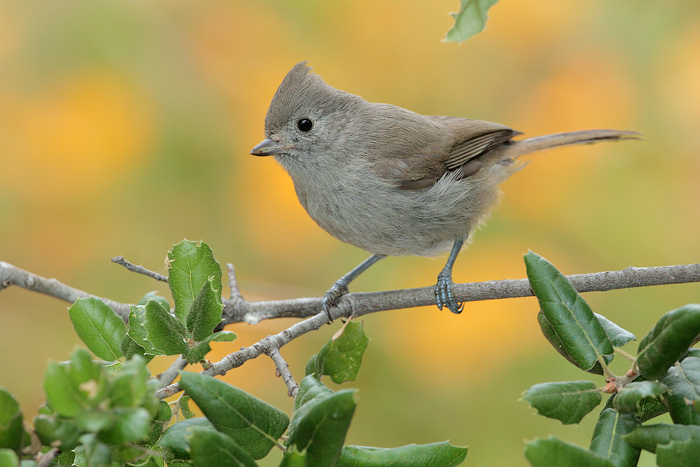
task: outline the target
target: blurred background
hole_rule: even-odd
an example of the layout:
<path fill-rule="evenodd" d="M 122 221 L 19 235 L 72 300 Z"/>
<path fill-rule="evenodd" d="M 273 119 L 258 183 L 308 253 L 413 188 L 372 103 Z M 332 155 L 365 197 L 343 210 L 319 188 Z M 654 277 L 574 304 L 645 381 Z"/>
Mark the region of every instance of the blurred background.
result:
<path fill-rule="evenodd" d="M 463 44 L 442 42 L 459 1 L 410 2 L 391 0 L 364 2 L 203 0 L 199 2 L 118 0 L 0 1 L 0 260 L 101 296 L 132 303 L 152 289 L 169 296 L 162 285 L 109 263 L 116 254 L 165 274 L 165 252 L 182 239 L 206 240 L 221 263 L 234 263 L 243 295 L 250 300 L 320 296 L 335 280 L 367 256 L 363 251 L 335 240 L 314 224 L 298 204 L 290 180 L 274 160 L 251 157 L 247 152 L 263 138 L 264 115 L 276 87 L 293 64 L 306 59 L 329 84 L 373 101 L 389 102 L 421 113 L 463 116 L 501 122 L 530 135 L 593 128 L 633 129 L 644 133 L 644 141 L 560 149 L 529 157 L 533 162 L 504 185 L 504 202 L 456 263 L 456 282 L 526 277 L 522 257 L 530 248 L 569 274 L 698 262 L 700 215 L 700 4 L 695 0 L 656 2 L 621 0 L 501 2 L 492 9 L 486 30 Z M 526 465 L 523 441 L 551 434 L 588 447 L 596 415 L 576 427 L 539 417 L 519 397 L 526 388 L 539 382 L 588 379 L 548 347 L 536 324 L 537 303 L 531 298 L 468 304 L 460 316 L 431 307 L 364 316 L 365 332 L 372 338 L 357 383 L 361 398 L 347 439 L 348 443 L 388 447 L 445 440 L 470 447 L 466 465 Z M 29 420 L 44 398 L 41 382 L 48 360 L 65 360 L 78 343 L 63 302 L 10 286 L 0 294 L 0 383 L 18 397 Z M 700 298 L 698 284 L 586 294 L 592 308 L 641 337 L 663 313 Z M 353 292 L 431 286 L 445 259 L 388 258 L 352 284 Z M 290 413 L 292 403 L 269 358 L 259 358 L 228 374 L 225 380 Z M 336 322 L 281 349 L 298 382 L 307 360 L 342 325 Z M 240 337 L 235 343 L 215 346 L 212 361 L 291 325 L 293 320 L 229 326 Z M 625 362 L 615 361 L 612 369 L 624 373 Z M 653 465 L 653 457 L 643 455 L 642 465 Z M 156 374 L 169 363 L 151 364 Z M 277 454 L 261 465 L 277 465 Z"/>

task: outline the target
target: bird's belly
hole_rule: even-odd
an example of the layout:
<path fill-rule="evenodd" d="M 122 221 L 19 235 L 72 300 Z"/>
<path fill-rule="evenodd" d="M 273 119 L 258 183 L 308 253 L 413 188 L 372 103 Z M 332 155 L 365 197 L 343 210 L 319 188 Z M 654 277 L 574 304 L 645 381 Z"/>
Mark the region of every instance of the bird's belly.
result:
<path fill-rule="evenodd" d="M 422 191 L 400 190 L 395 187 L 374 183 L 363 186 L 359 184 L 351 186 L 336 185 L 321 192 L 297 189 L 300 201 L 314 221 L 325 230 L 337 238 L 374 254 L 401 256 L 406 255 L 433 256 L 449 250 L 457 236 L 469 235 L 482 216 L 473 209 L 478 203 L 478 198 L 472 199 L 464 189 L 464 185 L 453 180 L 450 185 L 438 187 L 438 185 Z M 457 190 L 458 196 L 451 196 L 450 190 Z M 442 199 L 447 194 L 447 201 Z"/>

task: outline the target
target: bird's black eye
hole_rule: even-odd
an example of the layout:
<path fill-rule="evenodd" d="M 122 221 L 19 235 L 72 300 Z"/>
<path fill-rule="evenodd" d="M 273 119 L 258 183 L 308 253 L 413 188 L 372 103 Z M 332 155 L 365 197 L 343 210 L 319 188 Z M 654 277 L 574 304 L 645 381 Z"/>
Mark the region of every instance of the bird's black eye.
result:
<path fill-rule="evenodd" d="M 303 132 L 307 132 L 311 130 L 313 126 L 313 122 L 310 119 L 306 118 L 302 118 L 297 121 L 297 126 L 299 130 Z"/>

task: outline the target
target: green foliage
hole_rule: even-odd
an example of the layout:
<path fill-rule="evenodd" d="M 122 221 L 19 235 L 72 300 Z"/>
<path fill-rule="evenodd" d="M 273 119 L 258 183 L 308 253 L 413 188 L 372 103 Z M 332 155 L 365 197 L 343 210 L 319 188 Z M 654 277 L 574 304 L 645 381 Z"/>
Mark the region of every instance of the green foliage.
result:
<path fill-rule="evenodd" d="M 461 0 L 459 12 L 451 14 L 455 20 L 455 25 L 447 32 L 446 41 L 463 42 L 484 29 L 488 15 L 488 9 L 495 4 L 498 0 Z"/>
<path fill-rule="evenodd" d="M 154 397 L 160 383 L 145 366 L 157 356 L 180 355 L 190 363 L 204 362 L 212 341 L 232 341 L 235 333 L 213 331 L 221 323 L 221 270 L 207 244 L 182 241 L 169 254 L 174 312 L 165 298 L 150 293 L 132 307 L 126 324 L 97 298 L 80 299 L 68 311 L 77 333 L 93 353 L 105 361 L 93 361 L 89 351 L 76 348 L 68 362 L 48 363 L 44 383 L 47 401 L 34 420 L 34 430 L 45 453 L 58 446 L 61 451 L 54 460 L 61 465 L 91 466 L 128 464 L 146 467 L 227 465 L 251 467 L 277 447 L 284 452 L 280 466 L 354 467 L 431 465 L 436 467 L 461 465 L 468 450 L 445 442 L 389 448 L 345 445 L 345 441 L 359 400 L 356 389 L 333 390 L 322 382 L 325 375 L 338 385 L 356 379 L 369 341 L 361 322 L 348 322 L 309 360 L 290 415 L 229 384 L 201 373 L 181 371 L 179 385 L 186 391 L 171 404 Z M 700 305 L 688 305 L 666 314 L 641 341 L 637 358 L 624 353 L 633 362 L 626 376 L 615 376 L 608 366 L 620 348 L 636 338 L 633 334 L 593 311 L 567 279 L 553 265 L 532 252 L 525 256 L 528 277 L 541 309 L 537 318 L 546 340 L 579 371 L 606 376 L 601 385 L 589 380 L 539 383 L 526 390 L 523 397 L 540 415 L 574 425 L 601 404 L 603 392 L 612 394 L 598 417 L 589 450 L 552 437 L 528 442 L 524 454 L 533 466 L 636 466 L 642 449 L 656 453 L 658 465 L 693 465 L 700 454 L 700 353 L 690 347 L 700 333 Z M 32 463 L 27 456 L 29 441 L 18 404 L 8 392 L 0 388 L 0 466 Z M 668 410 L 675 424 L 649 424 L 645 423 Z M 197 418 L 189 407 L 193 400 L 205 416 Z"/>
<path fill-rule="evenodd" d="M 657 465 L 696 465 L 700 450 L 700 416 L 696 407 L 700 398 L 700 361 L 696 349 L 690 349 L 700 333 L 700 305 L 687 305 L 664 315 L 640 343 L 637 357 L 631 363 L 631 368 L 625 376 L 615 376 L 608 367 L 615 350 L 634 339 L 634 335 L 600 315 L 593 313 L 565 276 L 546 260 L 531 252 L 525 256 L 528 278 L 541 307 L 538 320 L 544 336 L 561 355 L 578 368 L 592 373 L 605 375 L 607 384 L 600 388 L 590 381 L 581 381 L 537 384 L 526 391 L 524 397 L 541 415 L 568 423 L 577 423 L 600 403 L 602 391 L 613 394 L 598 418 L 589 450 L 552 438 L 536 440 L 527 444 L 526 457 L 533 466 L 636 466 L 642 449 L 657 453 Z M 676 425 L 643 424 L 668 411 Z"/>

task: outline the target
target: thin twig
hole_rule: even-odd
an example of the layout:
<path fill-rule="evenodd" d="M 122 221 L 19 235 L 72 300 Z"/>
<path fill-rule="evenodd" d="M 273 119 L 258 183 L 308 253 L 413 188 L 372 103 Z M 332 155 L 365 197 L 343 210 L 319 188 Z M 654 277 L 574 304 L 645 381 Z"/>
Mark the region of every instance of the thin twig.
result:
<path fill-rule="evenodd" d="M 326 312 L 321 312 L 316 315 L 299 322 L 277 334 L 265 337 L 255 344 L 249 347 L 244 347 L 240 350 L 227 355 L 218 362 L 214 363 L 207 369 L 201 372 L 201 374 L 212 376 L 219 375 L 224 375 L 232 369 L 239 367 L 249 360 L 256 358 L 262 354 L 268 354 L 274 349 L 278 349 L 293 340 L 311 331 L 317 330 L 329 321 Z M 156 391 L 156 395 L 160 400 L 171 396 L 183 390 L 177 382 L 166 387 Z M 339 312 L 345 312 L 341 309 L 334 307 L 331 311 L 335 318 L 339 317 Z"/>
<path fill-rule="evenodd" d="M 165 276 L 156 272 L 148 270 L 142 266 L 133 264 L 127 261 L 122 255 L 111 258 L 111 262 L 118 264 L 124 267 L 129 271 L 134 272 L 145 275 L 152 278 L 162 282 L 168 282 L 168 278 Z"/>
<path fill-rule="evenodd" d="M 52 448 L 47 453 L 41 454 L 36 463 L 36 467 L 47 467 L 51 465 L 59 452 L 59 448 Z"/>
<path fill-rule="evenodd" d="M 183 370 L 188 364 L 187 360 L 183 357 L 179 356 L 173 363 L 170 367 L 158 376 L 159 384 L 159 389 L 167 386 L 173 383 L 179 374 L 179 371 Z"/>
<path fill-rule="evenodd" d="M 239 302 L 244 300 L 242 295 L 239 290 L 235 273 L 235 269 L 232 263 L 227 263 L 227 268 L 229 279 L 229 284 L 230 292 L 229 301 L 234 302 L 239 301 Z"/>
<path fill-rule="evenodd" d="M 295 381 L 289 369 L 289 366 L 282 356 L 278 348 L 274 347 L 268 352 L 268 356 L 272 359 L 276 366 L 279 377 L 280 375 L 288 388 L 288 395 L 295 398 L 298 395 L 299 387 Z"/>

